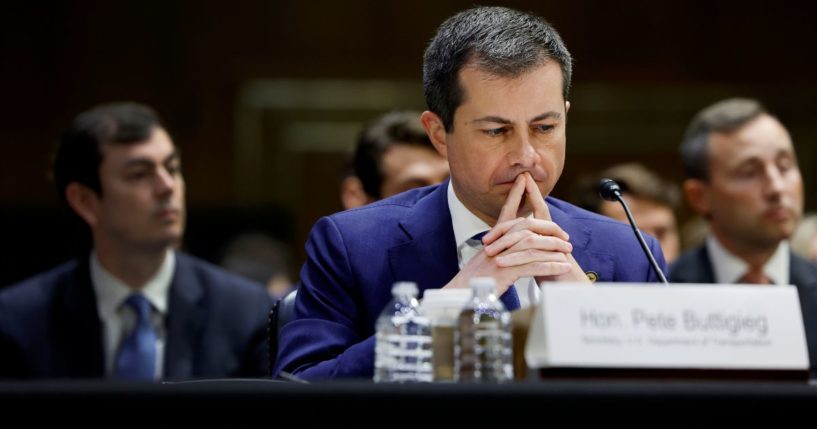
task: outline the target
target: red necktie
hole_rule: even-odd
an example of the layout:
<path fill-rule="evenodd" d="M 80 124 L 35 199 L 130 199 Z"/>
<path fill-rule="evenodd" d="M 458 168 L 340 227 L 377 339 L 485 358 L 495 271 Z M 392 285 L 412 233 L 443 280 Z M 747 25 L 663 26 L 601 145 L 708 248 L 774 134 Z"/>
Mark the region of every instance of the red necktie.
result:
<path fill-rule="evenodd" d="M 739 280 L 740 283 L 751 284 L 765 284 L 767 285 L 772 283 L 769 278 L 765 276 L 762 269 L 757 269 L 751 266 L 749 269 Z"/>

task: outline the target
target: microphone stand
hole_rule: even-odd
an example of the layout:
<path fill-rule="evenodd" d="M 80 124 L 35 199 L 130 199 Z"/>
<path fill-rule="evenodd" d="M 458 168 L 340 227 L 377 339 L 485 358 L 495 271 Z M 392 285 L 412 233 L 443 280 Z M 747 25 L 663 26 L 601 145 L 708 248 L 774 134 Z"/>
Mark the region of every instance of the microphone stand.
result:
<path fill-rule="evenodd" d="M 625 213 L 634 232 L 651 265 L 655 271 L 660 281 L 665 285 L 669 285 L 668 281 L 662 271 L 659 267 L 653 255 L 645 241 L 640 231 L 637 227 L 634 219 L 628 206 L 622 197 L 619 191 L 614 192 L 616 200 L 622 204 L 625 210 Z"/>
<path fill-rule="evenodd" d="M 664 274 L 659 267 L 653 255 L 645 241 L 640 231 L 637 227 L 636 222 L 628 206 L 624 200 L 621 193 L 621 189 L 615 181 L 610 179 L 602 179 L 599 185 L 599 196 L 608 201 L 617 201 L 623 206 L 625 213 L 642 249 L 647 257 L 658 278 L 664 285 L 668 286 L 669 284 Z"/>

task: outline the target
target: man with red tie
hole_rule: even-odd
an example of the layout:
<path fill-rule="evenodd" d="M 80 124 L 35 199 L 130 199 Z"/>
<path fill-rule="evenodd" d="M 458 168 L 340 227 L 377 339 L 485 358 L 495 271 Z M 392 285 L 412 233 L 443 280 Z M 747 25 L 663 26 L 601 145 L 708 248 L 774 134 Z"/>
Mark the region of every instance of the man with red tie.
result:
<path fill-rule="evenodd" d="M 670 281 L 677 283 L 732 283 L 776 285 L 795 285 L 798 287 L 812 363 L 817 356 L 817 266 L 792 253 L 788 242 L 803 214 L 803 183 L 791 137 L 785 127 L 756 100 L 736 98 L 715 103 L 699 112 L 690 123 L 681 146 L 681 154 L 686 176 L 683 186 L 685 196 L 691 207 L 707 220 L 710 232 L 704 245 L 683 255 L 670 268 Z"/>

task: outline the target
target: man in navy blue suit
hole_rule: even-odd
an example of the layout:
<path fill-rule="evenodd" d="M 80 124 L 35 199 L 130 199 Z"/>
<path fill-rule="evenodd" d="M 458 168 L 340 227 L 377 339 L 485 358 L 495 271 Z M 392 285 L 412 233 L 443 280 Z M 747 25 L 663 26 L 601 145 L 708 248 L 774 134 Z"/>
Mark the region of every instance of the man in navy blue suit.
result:
<path fill-rule="evenodd" d="M 655 281 L 655 276 L 628 226 L 549 197 L 564 165 L 571 58 L 559 35 L 543 19 L 504 8 L 476 8 L 461 13 L 444 22 L 424 55 L 424 89 L 429 110 L 421 114 L 423 126 L 438 151 L 449 161 L 451 177 L 441 185 L 412 190 L 367 206 L 320 219 L 313 228 L 307 243 L 307 260 L 301 272 L 301 283 L 295 306 L 295 318 L 282 329 L 275 372 L 286 371 L 307 379 L 342 377 L 370 377 L 373 373 L 375 319 L 389 300 L 391 285 L 397 281 L 416 281 L 421 291 L 430 288 L 463 288 L 474 275 L 496 277 L 502 301 L 511 309 L 528 306 L 537 299 L 540 281 Z M 656 240 L 647 239 L 661 265 L 666 265 Z"/>
<path fill-rule="evenodd" d="M 181 173 L 179 152 L 152 109 L 132 102 L 101 105 L 78 116 L 62 139 L 54 162 L 54 176 L 60 197 L 89 228 L 94 248 L 77 261 L 70 262 L 0 291 L 0 378 L 119 378 L 148 380 L 263 376 L 267 373 L 266 320 L 271 301 L 262 287 L 229 274 L 205 262 L 173 250 L 181 239 L 185 224 L 184 180 Z"/>

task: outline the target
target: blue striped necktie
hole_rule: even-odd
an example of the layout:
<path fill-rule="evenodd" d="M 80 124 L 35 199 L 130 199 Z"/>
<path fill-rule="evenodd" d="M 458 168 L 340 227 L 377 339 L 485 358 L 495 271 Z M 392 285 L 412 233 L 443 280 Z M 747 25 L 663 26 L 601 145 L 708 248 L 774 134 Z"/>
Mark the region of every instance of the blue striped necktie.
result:
<path fill-rule="evenodd" d="M 500 296 L 500 300 L 504 305 L 508 311 L 513 311 L 519 309 L 521 306 L 515 286 L 511 284 L 504 294 Z M 483 247 L 482 239 L 489 231 L 484 231 L 473 236 L 467 241 L 468 245 L 480 249 Z"/>
<path fill-rule="evenodd" d="M 156 355 L 156 345 L 157 335 L 151 323 L 151 304 L 142 294 L 131 294 L 124 303 L 133 309 L 136 315 L 136 323 L 132 332 L 122 342 L 116 362 L 115 373 L 116 378 L 136 380 L 153 380 L 155 375 Z"/>

